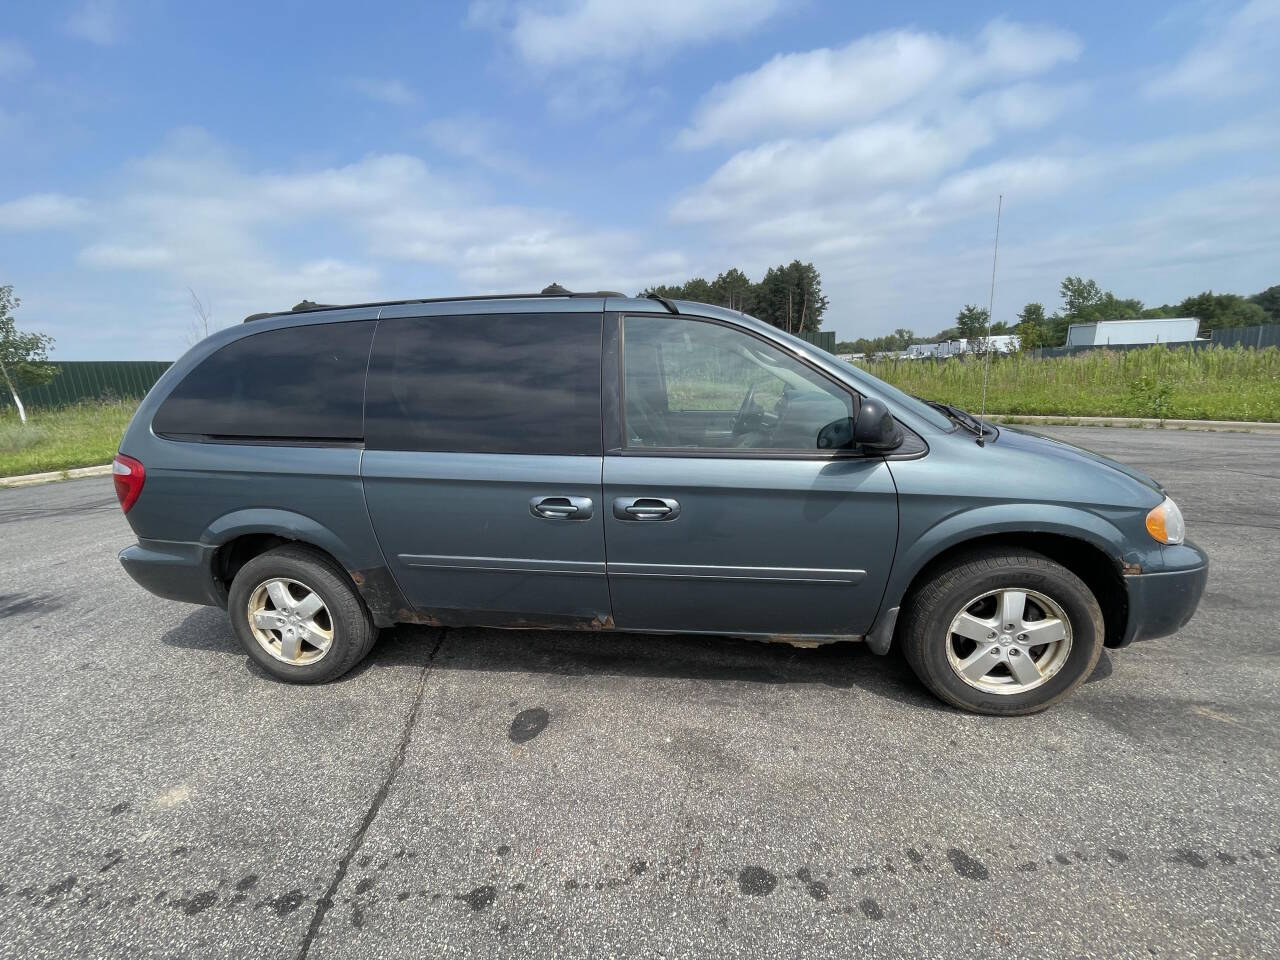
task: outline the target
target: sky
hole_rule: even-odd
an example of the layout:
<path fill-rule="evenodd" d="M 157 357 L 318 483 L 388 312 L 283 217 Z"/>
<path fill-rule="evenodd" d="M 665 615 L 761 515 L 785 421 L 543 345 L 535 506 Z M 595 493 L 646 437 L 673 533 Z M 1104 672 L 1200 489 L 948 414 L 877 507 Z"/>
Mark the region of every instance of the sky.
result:
<path fill-rule="evenodd" d="M 1280 280 L 1280 0 L 1131 3 L 824 3 L 817 0 L 486 0 L 409 3 L 57 0 L 9 6 L 0 30 L 0 276 L 22 300 L 18 324 L 56 337 L 55 359 L 174 359 L 196 339 L 193 293 L 216 328 L 305 299 L 330 303 L 542 289 L 548 283 L 628 292 L 738 267 L 757 280 L 768 266 L 799 258 L 817 265 L 831 303 L 823 326 L 848 340 L 905 327 L 927 335 L 950 325 L 961 306 L 988 302 L 997 197 L 1004 199 L 993 320 L 1011 321 L 1027 301 L 1055 308 L 1064 275 L 1094 277 L 1104 289 L 1157 306 L 1207 289 L 1252 294 Z"/>

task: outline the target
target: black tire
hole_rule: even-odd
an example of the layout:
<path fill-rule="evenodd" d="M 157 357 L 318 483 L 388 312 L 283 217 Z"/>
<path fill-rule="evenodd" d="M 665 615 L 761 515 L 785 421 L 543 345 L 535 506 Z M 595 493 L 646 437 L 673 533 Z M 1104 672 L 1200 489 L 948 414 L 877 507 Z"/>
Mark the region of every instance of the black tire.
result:
<path fill-rule="evenodd" d="M 234 632 L 251 659 L 273 677 L 289 683 L 312 684 L 331 681 L 347 673 L 369 654 L 378 633 L 366 607 L 347 574 L 327 555 L 315 549 L 300 545 L 286 545 L 261 554 L 248 561 L 236 574 L 229 591 L 228 610 Z M 297 581 L 318 594 L 325 604 L 332 629 L 332 641 L 323 656 L 311 663 L 293 664 L 278 659 L 267 652 L 254 636 L 249 620 L 248 606 L 250 598 L 259 586 L 274 578 L 285 578 Z"/>
<path fill-rule="evenodd" d="M 996 548 L 964 554 L 937 568 L 912 592 L 899 635 L 906 659 L 918 678 L 940 699 L 953 706 L 976 713 L 1000 716 L 1024 715 L 1041 711 L 1069 696 L 1092 673 L 1102 649 L 1105 632 L 1103 616 L 1098 601 L 1080 578 L 1048 557 L 1024 549 Z M 970 600 L 989 591 L 1008 588 L 1034 590 L 1055 602 L 1066 616 L 1071 628 L 1071 647 L 1058 671 L 1038 686 L 1017 694 L 989 693 L 969 684 L 957 674 L 948 660 L 949 626 Z"/>

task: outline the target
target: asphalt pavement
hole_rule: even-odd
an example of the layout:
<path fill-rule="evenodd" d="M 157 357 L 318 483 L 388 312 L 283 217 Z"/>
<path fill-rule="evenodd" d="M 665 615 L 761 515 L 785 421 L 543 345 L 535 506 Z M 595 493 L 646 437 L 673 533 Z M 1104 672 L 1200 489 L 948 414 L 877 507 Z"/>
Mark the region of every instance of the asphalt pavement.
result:
<path fill-rule="evenodd" d="M 878 658 L 854 643 L 809 651 L 728 639 L 420 628 L 386 631 L 367 663 L 341 682 L 313 688 L 279 685 L 254 668 L 238 647 L 222 611 L 167 602 L 144 593 L 121 571 L 115 552 L 132 539 L 106 477 L 0 492 L 0 957 L 957 957 L 1280 957 L 1280 582 L 1280 436 L 1092 428 L 1046 428 L 1042 431 L 1117 457 L 1160 477 L 1184 510 L 1190 537 L 1210 552 L 1213 570 L 1199 614 L 1178 636 L 1105 653 L 1096 672 L 1070 701 L 1036 718 L 996 719 L 959 714 L 930 698 L 897 657 Z"/>

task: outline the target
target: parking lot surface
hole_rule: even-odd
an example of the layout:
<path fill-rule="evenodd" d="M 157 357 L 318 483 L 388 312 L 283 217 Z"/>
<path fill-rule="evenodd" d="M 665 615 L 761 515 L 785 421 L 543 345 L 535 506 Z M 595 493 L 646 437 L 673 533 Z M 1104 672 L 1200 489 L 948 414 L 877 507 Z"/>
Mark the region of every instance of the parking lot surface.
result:
<path fill-rule="evenodd" d="M 1042 431 L 1122 459 L 1159 477 L 1184 510 L 1190 536 L 1212 555 L 1210 583 L 1198 615 L 1178 636 L 1105 653 L 1093 678 L 1068 702 L 1036 718 L 994 719 L 960 714 L 933 701 L 896 657 L 880 658 L 851 643 L 811 651 L 718 638 L 407 628 L 387 632 L 361 669 L 328 687 L 290 687 L 268 680 L 239 650 L 222 611 L 167 602 L 144 593 L 123 574 L 114 554 L 132 538 L 105 477 L 0 493 L 0 957 L 362 957 L 480 956 L 955 957 L 1280 956 L 1280 593 L 1276 562 L 1280 523 L 1280 436 L 1048 427 Z"/>

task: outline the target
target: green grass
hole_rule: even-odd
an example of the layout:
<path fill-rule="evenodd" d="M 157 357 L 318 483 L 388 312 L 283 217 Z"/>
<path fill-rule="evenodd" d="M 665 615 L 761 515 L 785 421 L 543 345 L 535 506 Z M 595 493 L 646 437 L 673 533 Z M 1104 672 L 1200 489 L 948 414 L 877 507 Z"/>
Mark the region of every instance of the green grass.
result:
<path fill-rule="evenodd" d="M 136 407 L 134 402 L 83 404 L 61 409 L 29 411 L 29 423 L 22 425 L 13 407 L 0 407 L 0 477 L 36 473 L 109 463 L 116 452 L 119 441 Z"/>
<path fill-rule="evenodd" d="M 988 373 L 986 411 L 1004 414 L 1280 421 L 1280 349 L 1249 350 L 1241 347 L 1194 350 L 1157 346 L 1128 352 L 1095 350 L 1064 357 L 1039 360 L 1022 355 L 992 356 Z M 944 360 L 886 360 L 860 364 L 869 372 L 912 394 L 977 411 L 982 403 L 982 361 L 973 357 Z"/>

